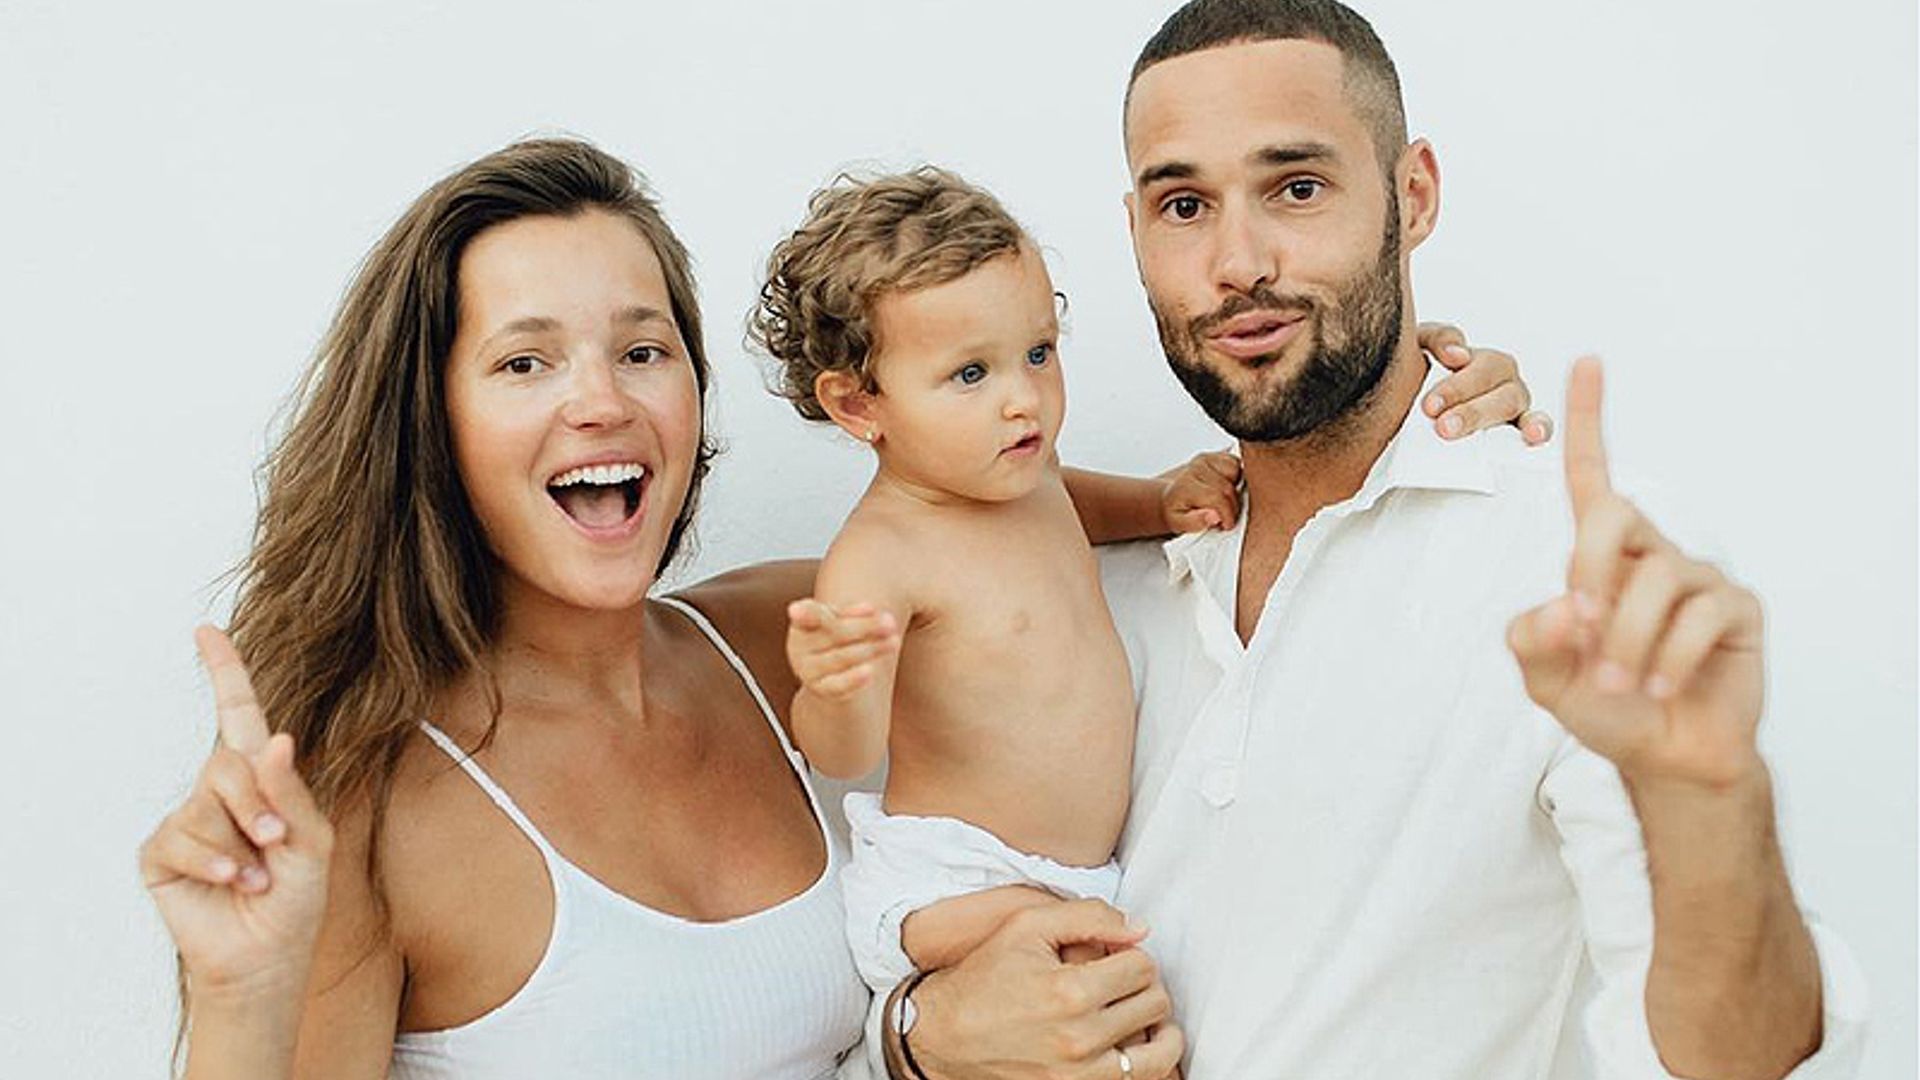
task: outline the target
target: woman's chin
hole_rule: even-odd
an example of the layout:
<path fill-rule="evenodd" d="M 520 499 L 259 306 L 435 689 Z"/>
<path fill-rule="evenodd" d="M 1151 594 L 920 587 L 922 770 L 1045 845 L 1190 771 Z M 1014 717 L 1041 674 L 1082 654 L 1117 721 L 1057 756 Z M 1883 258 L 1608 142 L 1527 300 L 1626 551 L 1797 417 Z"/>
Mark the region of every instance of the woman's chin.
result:
<path fill-rule="evenodd" d="M 515 573 L 509 565 L 506 575 L 508 586 L 506 600 L 508 604 L 531 604 L 533 608 L 559 606 L 585 612 L 615 612 L 633 610 L 644 602 L 655 581 L 651 570 L 658 560 L 658 548 L 652 548 L 644 560 L 636 554 L 620 561 L 620 565 L 608 565 L 604 560 L 588 560 L 588 565 L 544 567 L 533 573 Z"/>
<path fill-rule="evenodd" d="M 644 603 L 655 579 L 651 573 L 635 574 L 612 576 L 603 574 L 579 577 L 562 583 L 556 591 L 557 598 L 570 605 L 588 611 L 613 612 L 630 610 Z"/>

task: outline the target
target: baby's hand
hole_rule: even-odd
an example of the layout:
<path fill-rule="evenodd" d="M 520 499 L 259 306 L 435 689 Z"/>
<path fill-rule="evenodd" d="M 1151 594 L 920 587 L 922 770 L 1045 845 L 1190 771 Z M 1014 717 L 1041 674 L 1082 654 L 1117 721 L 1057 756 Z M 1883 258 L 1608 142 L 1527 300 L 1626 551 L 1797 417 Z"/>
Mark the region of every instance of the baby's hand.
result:
<path fill-rule="evenodd" d="M 1197 455 L 1186 464 L 1162 474 L 1162 479 L 1167 481 L 1162 503 L 1164 523 L 1170 533 L 1198 532 L 1210 528 L 1231 528 L 1235 524 L 1239 507 L 1238 486 L 1242 464 L 1235 455 L 1225 452 L 1209 452 Z"/>
<path fill-rule="evenodd" d="M 829 605 L 814 599 L 800 599 L 788 605 L 790 625 L 786 644 L 790 664 L 807 691 L 820 697 L 832 699 L 848 697 L 872 681 L 875 661 L 897 652 L 902 640 L 894 615 L 865 603 L 850 605 L 838 611 Z"/>

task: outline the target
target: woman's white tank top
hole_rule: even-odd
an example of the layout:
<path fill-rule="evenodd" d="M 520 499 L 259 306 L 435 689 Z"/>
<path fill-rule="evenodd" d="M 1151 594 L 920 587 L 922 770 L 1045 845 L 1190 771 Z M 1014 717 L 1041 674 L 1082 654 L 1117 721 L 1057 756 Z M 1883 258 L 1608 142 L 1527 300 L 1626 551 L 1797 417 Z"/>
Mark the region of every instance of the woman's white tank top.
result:
<path fill-rule="evenodd" d="M 641 905 L 593 878 L 559 853 L 499 786 L 440 730 L 423 722 L 423 730 L 464 769 L 542 853 L 554 892 L 553 923 L 546 951 L 526 983 L 505 1003 L 464 1025 L 439 1031 L 402 1033 L 396 1039 L 390 1076 L 397 1080 L 529 1080 L 553 1076 L 590 1080 L 784 1078 L 805 1080 L 833 1074 L 839 1059 L 859 1038 L 870 998 L 849 957 L 838 875 L 845 856 L 813 793 L 805 763 L 790 743 L 744 663 L 701 614 L 681 601 L 666 598 L 701 630 L 745 682 L 803 785 L 828 852 L 825 871 L 806 891 L 764 910 L 722 922 L 694 922 Z"/>

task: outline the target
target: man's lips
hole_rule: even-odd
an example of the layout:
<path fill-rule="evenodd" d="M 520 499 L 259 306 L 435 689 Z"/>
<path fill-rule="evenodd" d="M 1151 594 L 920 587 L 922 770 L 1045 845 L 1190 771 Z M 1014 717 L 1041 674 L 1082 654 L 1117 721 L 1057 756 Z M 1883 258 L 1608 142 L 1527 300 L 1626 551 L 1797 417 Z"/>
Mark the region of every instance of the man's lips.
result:
<path fill-rule="evenodd" d="M 1206 342 L 1215 350 L 1235 359 L 1249 360 L 1268 355 L 1284 347 L 1296 334 L 1305 321 L 1304 313 L 1284 313 L 1267 310 L 1256 310 L 1233 317 L 1205 335 Z"/>

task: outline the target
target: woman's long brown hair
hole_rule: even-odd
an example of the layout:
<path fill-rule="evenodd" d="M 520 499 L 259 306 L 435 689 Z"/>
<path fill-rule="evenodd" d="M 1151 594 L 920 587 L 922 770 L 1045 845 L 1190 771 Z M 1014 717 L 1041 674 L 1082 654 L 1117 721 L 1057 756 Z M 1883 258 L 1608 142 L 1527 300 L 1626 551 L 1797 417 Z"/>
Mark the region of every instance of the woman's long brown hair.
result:
<path fill-rule="evenodd" d="M 689 257 L 635 171 L 589 144 L 569 138 L 518 142 L 467 165 L 434 185 L 407 209 L 360 266 L 297 394 L 289 427 L 263 467 L 264 491 L 251 552 L 240 567 L 231 631 L 271 728 L 292 734 L 301 771 L 322 807 L 333 815 L 350 804 L 370 812 L 372 837 L 366 870 L 379 896 L 379 834 L 401 752 L 441 690 L 462 673 L 484 670 L 500 613 L 495 562 L 457 474 L 443 392 L 444 368 L 457 325 L 458 265 L 466 245 L 489 227 L 531 216 L 569 216 L 596 208 L 628 217 L 658 256 L 703 402 L 710 375 Z M 691 484 L 656 571 L 665 568 L 682 544 L 714 446 L 703 433 Z"/>
<path fill-rule="evenodd" d="M 568 216 L 595 208 L 626 215 L 651 245 L 664 269 L 671 304 L 704 400 L 708 369 L 689 257 L 633 170 L 581 140 L 545 139 L 519 142 L 456 171 L 419 197 L 375 247 L 358 271 L 301 387 L 292 422 L 264 468 L 264 495 L 251 552 L 241 568 L 231 630 L 271 726 L 293 735 L 302 771 L 323 808 L 363 796 L 382 807 L 402 748 L 427 714 L 432 698 L 456 676 L 481 667 L 500 614 L 494 560 L 457 474 L 443 392 L 444 368 L 457 325 L 458 264 L 467 244 L 489 227 L 527 216 Z M 659 569 L 673 558 L 684 536 L 712 450 L 704 437 L 690 492 L 675 521 Z"/>

